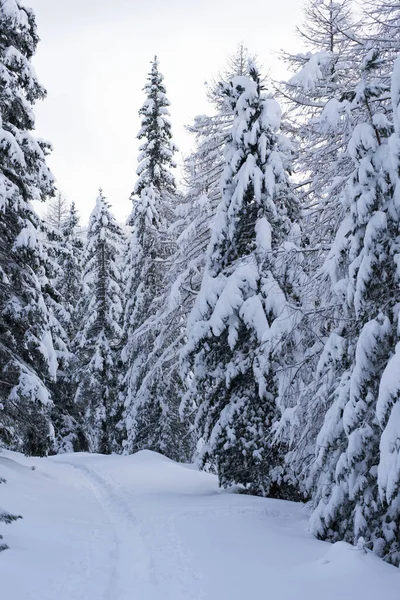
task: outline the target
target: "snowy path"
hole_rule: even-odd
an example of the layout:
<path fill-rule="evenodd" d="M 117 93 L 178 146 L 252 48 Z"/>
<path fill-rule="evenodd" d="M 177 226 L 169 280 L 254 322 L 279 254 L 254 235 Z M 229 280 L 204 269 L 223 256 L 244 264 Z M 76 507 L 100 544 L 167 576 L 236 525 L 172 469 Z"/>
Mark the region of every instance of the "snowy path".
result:
<path fill-rule="evenodd" d="M 0 596 L 12 600 L 235 600 L 262 598 L 276 600 L 396 600 L 400 598 L 400 571 L 385 564 L 375 557 L 342 543 L 331 545 L 317 541 L 306 533 L 305 515 L 301 506 L 291 503 L 223 493 L 218 490 L 214 477 L 177 464 L 151 452 L 143 452 L 127 457 L 75 454 L 43 459 L 29 459 L 17 454 L 6 452 L 0 454 L 0 475 L 7 477 L 9 484 L 0 488 L 0 506 L 24 514 L 24 519 L 3 530 L 11 549 L 0 554 Z"/>

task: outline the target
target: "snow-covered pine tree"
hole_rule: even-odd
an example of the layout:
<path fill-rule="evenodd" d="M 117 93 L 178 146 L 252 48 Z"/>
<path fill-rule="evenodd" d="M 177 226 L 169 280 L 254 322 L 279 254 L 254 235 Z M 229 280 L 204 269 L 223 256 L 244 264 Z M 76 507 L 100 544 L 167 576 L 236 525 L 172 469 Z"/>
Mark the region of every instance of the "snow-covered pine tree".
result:
<path fill-rule="evenodd" d="M 355 166 L 344 192 L 345 217 L 340 227 L 325 267 L 330 276 L 338 307 L 336 318 L 337 325 L 328 338 L 317 374 L 320 380 L 316 391 L 325 407 L 329 407 L 317 439 L 316 456 L 311 471 L 313 513 L 311 517 L 311 529 L 318 537 L 334 541 L 343 539 L 355 544 L 361 539 L 367 546 L 388 560 L 399 563 L 399 533 L 395 515 L 399 497 L 392 496 L 392 487 L 386 499 L 393 502 L 387 511 L 378 494 L 377 470 L 380 460 L 382 496 L 386 490 L 384 482 L 388 464 L 384 440 L 380 459 L 381 427 L 386 425 L 394 398 L 391 394 L 397 383 L 390 375 L 398 334 L 398 310 L 400 297 L 398 283 L 399 215 L 397 195 L 399 176 L 397 151 L 399 147 L 398 125 L 389 145 L 388 140 L 392 127 L 386 116 L 387 88 L 373 77 L 379 62 L 377 52 L 370 49 L 363 62 L 362 80 L 355 90 L 350 109 L 360 114 L 347 150 Z M 398 72 L 394 79 L 393 92 L 394 104 L 398 103 Z M 391 167 L 391 147 L 395 168 Z"/>
<path fill-rule="evenodd" d="M 60 294 L 62 299 L 62 303 L 65 310 L 65 321 L 63 324 L 68 333 L 69 340 L 73 340 L 76 333 L 76 325 L 74 318 L 76 307 L 79 300 L 82 286 L 82 266 L 83 242 L 79 232 L 79 216 L 74 202 L 69 206 L 69 212 L 62 226 L 60 240 L 61 246 L 58 258 L 58 263 L 60 267 L 60 273 L 56 280 L 56 287 Z"/>
<path fill-rule="evenodd" d="M 297 248 L 291 240 L 299 236 L 299 205 L 291 189 L 288 177 L 290 154 L 288 141 L 277 134 L 280 126 L 280 108 L 275 100 L 263 95 L 258 71 L 253 63 L 249 76 L 237 76 L 224 88 L 235 116 L 229 141 L 225 151 L 226 166 L 222 180 L 222 199 L 213 228 L 206 268 L 201 288 L 187 326 L 188 341 L 184 351 L 184 375 L 192 382 L 181 407 L 184 411 L 189 404 L 198 403 L 196 422 L 198 436 L 203 440 L 202 465 L 211 464 L 217 471 L 221 485 L 227 486 L 235 482 L 258 494 L 287 497 L 296 494 L 284 472 L 284 449 L 274 442 L 274 427 L 279 416 L 276 400 L 280 392 L 278 371 L 285 364 L 284 341 L 295 324 L 298 286 L 296 267 Z"/>
<path fill-rule="evenodd" d="M 188 430 L 189 422 L 179 417 L 179 405 L 183 390 L 183 384 L 179 374 L 179 364 L 176 358 L 184 343 L 186 321 L 200 287 L 205 261 L 205 252 L 210 239 L 210 225 L 221 197 L 219 183 L 224 164 L 223 149 L 228 140 L 233 117 L 231 108 L 227 106 L 226 98 L 219 83 L 215 81 L 209 87 L 209 98 L 217 110 L 214 117 L 201 116 L 195 119 L 195 124 L 187 129 L 196 135 L 197 149 L 185 160 L 185 168 L 187 192 L 176 208 L 174 221 L 169 230 L 169 236 L 176 241 L 174 254 L 166 258 L 163 267 L 162 303 L 152 304 L 151 319 L 139 330 L 144 336 L 144 326 L 157 329 L 157 339 L 153 346 L 147 342 L 148 351 L 141 364 L 143 377 L 136 395 L 136 403 L 143 406 L 142 414 L 143 426 L 139 412 L 136 421 L 136 427 L 143 432 L 146 446 L 161 451 L 176 460 L 189 460 L 193 451 L 193 437 Z M 248 51 L 241 45 L 237 52 L 230 60 L 226 72 L 219 77 L 229 79 L 228 73 L 242 75 L 248 72 Z M 158 416 L 149 420 L 150 397 L 158 397 L 154 408 Z M 153 427 L 149 427 L 149 422 L 153 422 Z M 138 444 L 141 439 L 138 434 Z"/>
<path fill-rule="evenodd" d="M 146 99 L 139 113 L 142 117 L 141 128 L 137 137 L 145 140 L 140 149 L 137 173 L 139 177 L 132 194 L 133 210 L 128 222 L 132 227 L 125 267 L 127 282 L 125 293 L 126 301 L 122 358 L 126 368 L 122 394 L 125 407 L 123 426 L 127 432 L 125 451 L 129 453 L 146 447 L 166 453 L 164 427 L 167 423 L 161 395 L 158 390 L 158 385 L 146 376 L 152 368 L 151 363 L 159 354 L 157 350 L 158 326 L 157 314 L 165 302 L 165 279 L 169 258 L 174 252 L 174 243 L 167 229 L 174 219 L 173 209 L 176 202 L 174 177 L 170 169 L 174 167 L 173 155 L 177 150 L 172 138 L 168 109 L 169 104 L 162 76 L 158 69 L 158 62 L 155 57 L 145 88 Z"/>
<path fill-rule="evenodd" d="M 84 272 L 84 287 L 81 301 L 78 306 L 79 328 L 75 342 L 78 361 L 75 378 L 77 385 L 75 401 L 84 413 L 84 427 L 89 443 L 89 449 L 94 452 L 107 453 L 120 450 L 119 434 L 115 427 L 121 416 L 118 398 L 118 374 L 119 346 L 122 334 L 121 321 L 123 310 L 122 302 L 121 277 L 119 265 L 123 244 L 123 235 L 111 212 L 108 203 L 100 190 L 95 207 L 90 217 L 83 260 Z"/>
<path fill-rule="evenodd" d="M 390 329 L 389 333 L 390 347 L 386 349 L 385 359 L 391 358 L 387 363 L 380 379 L 376 412 L 379 424 L 382 431 L 379 451 L 378 480 L 380 498 L 385 508 L 385 516 L 383 526 L 383 534 L 385 542 L 379 549 L 381 555 L 394 564 L 400 565 L 400 531 L 399 527 L 400 517 L 400 426 L 399 412 L 400 402 L 400 378 L 399 363 L 400 351 L 399 320 L 399 275 L 400 209 L 398 201 L 400 190 L 400 60 L 398 57 L 394 65 L 391 90 L 392 106 L 394 121 L 394 132 L 389 141 L 390 152 L 392 160 L 393 196 L 388 207 L 387 230 L 390 236 L 388 247 L 393 288 L 386 290 L 383 300 L 389 303 L 381 307 L 386 310 L 390 320 Z"/>
<path fill-rule="evenodd" d="M 69 206 L 69 213 L 63 222 L 61 230 L 54 229 L 49 233 L 55 238 L 54 243 L 55 260 L 57 264 L 57 272 L 55 276 L 54 284 L 58 294 L 58 305 L 55 311 L 63 330 L 66 350 L 58 353 L 59 368 L 56 381 L 52 386 L 55 406 L 52 415 L 55 431 L 55 444 L 57 452 L 66 451 L 79 451 L 87 448 L 82 430 L 82 417 L 79 406 L 74 402 L 76 387 L 74 372 L 74 359 L 73 350 L 74 342 L 77 332 L 77 306 L 81 296 L 82 286 L 82 263 L 83 243 L 78 231 L 79 223 L 79 217 L 74 202 Z"/>
<path fill-rule="evenodd" d="M 187 192 L 176 208 L 174 222 L 169 229 L 169 236 L 176 240 L 175 251 L 163 264 L 164 278 L 162 301 L 157 311 L 154 303 L 150 325 L 158 331 L 156 341 L 142 363 L 144 375 L 136 396 L 137 403 L 143 406 L 143 411 L 139 411 L 136 421 L 138 430 L 144 431 L 146 446 L 159 450 L 174 459 L 186 461 L 193 457 L 194 439 L 187 414 L 179 416 L 179 405 L 184 389 L 183 383 L 179 374 L 179 364 L 176 358 L 185 342 L 185 325 L 200 287 L 205 261 L 205 251 L 210 239 L 210 226 L 220 199 L 219 181 L 223 170 L 223 149 L 228 139 L 233 116 L 219 82 L 213 81 L 208 88 L 209 98 L 217 110 L 214 117 L 197 117 L 194 125 L 188 129 L 196 135 L 197 148 L 185 162 Z M 229 59 L 227 68 L 217 79 L 227 80 L 234 75 L 247 74 L 249 53 L 244 46 L 240 45 L 238 51 Z M 159 424 L 150 428 L 146 419 L 141 427 L 140 413 L 148 419 L 147 403 L 152 396 L 157 398 L 156 405 L 159 417 L 150 422 Z M 152 435 L 151 442 L 149 438 L 149 428 Z"/>
<path fill-rule="evenodd" d="M 139 164 L 137 170 L 138 179 L 134 189 L 134 194 L 140 195 L 143 190 L 152 186 L 158 191 L 162 190 L 171 192 L 175 190 L 175 179 L 170 170 L 176 166 L 173 156 L 178 150 L 172 139 L 172 134 L 168 108 L 170 103 L 166 95 L 166 90 L 163 80 L 163 76 L 159 71 L 159 63 L 156 56 L 151 63 L 152 67 L 148 77 L 148 82 L 144 88 L 146 99 L 138 114 L 142 117 L 141 128 L 137 136 L 139 140 L 145 140 L 139 148 L 140 154 L 138 160 Z"/>
<path fill-rule="evenodd" d="M 198 117 L 190 130 L 196 135 L 197 149 L 186 161 L 187 184 L 188 192 L 176 208 L 175 215 L 167 216 L 164 211 L 172 205 L 166 194 L 170 188 L 167 178 L 155 198 L 162 203 L 150 210 L 164 216 L 159 222 L 147 223 L 148 233 L 143 218 L 147 211 L 139 205 L 143 200 L 148 201 L 145 195 L 137 201 L 133 195 L 134 209 L 130 222 L 138 224 L 132 235 L 129 257 L 131 263 L 127 270 L 132 276 L 128 287 L 131 291 L 145 278 L 151 263 L 143 261 L 142 243 L 146 243 L 159 248 L 153 253 L 164 261 L 152 266 L 158 270 L 157 280 L 159 285 L 157 294 L 149 288 L 149 301 L 136 302 L 141 312 L 132 312 L 133 300 L 136 294 L 128 291 L 127 312 L 131 318 L 138 319 L 130 329 L 129 339 L 136 335 L 141 344 L 147 348 L 146 352 L 140 352 L 140 368 L 130 370 L 130 396 L 135 398 L 135 405 L 130 410 L 131 415 L 140 406 L 134 421 L 136 426 L 128 425 L 128 431 L 137 430 L 135 448 L 148 447 L 158 450 L 177 460 L 188 460 L 192 449 L 192 438 L 187 429 L 187 425 L 180 422 L 178 407 L 182 391 L 182 383 L 176 358 L 183 344 L 186 320 L 198 291 L 204 266 L 205 250 L 210 238 L 210 223 L 220 199 L 219 181 L 223 168 L 223 147 L 229 136 L 228 129 L 232 122 L 232 113 L 222 108 L 223 96 L 217 83 L 212 83 L 210 95 L 217 109 L 216 117 Z M 247 70 L 247 51 L 241 47 L 241 52 L 233 58 L 231 68 Z M 146 114 L 141 132 L 142 137 L 147 129 L 156 130 L 149 121 L 147 100 L 140 114 Z M 134 353 L 129 360 L 134 363 L 133 356 L 138 356 L 138 344 L 131 342 Z M 139 190 L 142 184 L 141 166 L 139 168 L 140 179 L 134 190 Z M 144 181 L 151 181 L 152 173 L 148 172 Z M 167 225 L 172 219 L 173 223 L 166 234 Z M 123 353 L 130 352 L 128 343 Z M 136 291 L 146 290 L 145 284 Z M 147 140 L 142 149 L 149 148 Z M 155 154 L 152 162 L 159 160 Z M 145 87 L 146 94 L 152 91 Z M 157 398 L 156 404 L 151 398 Z"/>
<path fill-rule="evenodd" d="M 240 43 L 235 53 L 228 57 L 226 67 L 211 82 L 207 87 L 207 96 L 214 109 L 214 115 L 201 115 L 196 117 L 193 124 L 187 127 L 188 131 L 195 136 L 196 148 L 187 160 L 187 173 L 190 173 L 188 184 L 190 188 L 190 194 L 194 197 L 200 198 L 201 194 L 206 194 L 211 204 L 211 210 L 215 213 L 221 198 L 220 182 L 224 167 L 224 148 L 229 140 L 233 117 L 231 106 L 224 92 L 225 85 L 235 76 L 244 76 L 249 74 L 248 69 L 249 61 L 256 62 L 255 57 L 251 56 L 248 49 Z"/>
<path fill-rule="evenodd" d="M 46 278 L 46 251 L 38 236 L 40 221 L 31 206 L 31 200 L 43 200 L 54 193 L 53 179 L 46 165 L 46 155 L 49 150 L 49 145 L 34 138 L 30 132 L 34 127 L 33 104 L 45 96 L 45 91 L 38 81 L 30 62 L 38 41 L 34 14 L 32 10 L 23 6 L 20 0 L 0 0 L 0 33 L 2 41 L 0 48 L 0 134 L 2 151 L 0 161 L 0 428 L 1 444 L 33 454 L 46 454 L 49 447 L 49 410 L 51 401 L 48 384 L 56 376 L 57 360 L 53 344 L 49 311 L 43 296 L 43 282 Z"/>

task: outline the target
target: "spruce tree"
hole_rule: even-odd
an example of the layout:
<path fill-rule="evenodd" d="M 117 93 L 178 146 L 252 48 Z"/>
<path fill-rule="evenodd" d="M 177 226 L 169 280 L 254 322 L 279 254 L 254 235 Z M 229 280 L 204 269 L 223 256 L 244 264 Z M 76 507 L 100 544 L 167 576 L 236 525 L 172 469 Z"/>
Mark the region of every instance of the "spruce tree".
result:
<path fill-rule="evenodd" d="M 63 330 L 63 337 L 65 341 L 65 350 L 58 353 L 59 367 L 57 380 L 52 386 L 55 406 L 52 413 L 52 417 L 55 429 L 55 443 L 57 452 L 74 451 L 79 451 L 87 449 L 82 428 L 82 415 L 79 407 L 74 401 L 76 390 L 76 384 L 74 374 L 75 365 L 74 354 L 74 342 L 77 332 L 78 322 L 77 307 L 81 296 L 82 286 L 82 262 L 83 244 L 79 231 L 79 218 L 74 202 L 69 207 L 69 213 L 63 222 L 61 230 L 54 230 L 50 233 L 55 238 L 55 258 L 57 269 L 54 281 L 54 285 L 58 293 L 58 304 L 56 311 Z"/>
<path fill-rule="evenodd" d="M 75 401 L 84 414 L 84 429 L 89 442 L 89 449 L 94 452 L 109 453 L 120 449 L 116 425 L 120 417 L 120 407 L 118 403 L 118 374 L 119 346 L 122 334 L 121 323 L 123 309 L 122 302 L 121 277 L 119 266 L 123 240 L 122 233 L 112 214 L 108 203 L 100 190 L 95 207 L 90 217 L 84 254 L 84 287 L 81 301 L 78 307 L 79 329 L 75 342 L 78 362 L 75 375 L 77 386 Z"/>
<path fill-rule="evenodd" d="M 127 432 L 125 451 L 131 452 L 144 448 L 149 448 L 166 453 L 163 431 L 166 424 L 165 407 L 156 382 L 148 376 L 152 365 L 159 354 L 157 347 L 158 327 L 158 313 L 165 300 L 165 277 L 169 259 L 174 250 L 174 243 L 167 229 L 174 219 L 173 209 L 175 204 L 175 181 L 170 169 L 175 166 L 173 156 L 177 149 L 172 140 L 168 109 L 169 103 L 162 77 L 158 69 L 158 62 L 155 57 L 145 88 L 146 100 L 138 113 L 143 117 L 138 137 L 145 140 L 140 148 L 138 178 L 132 196 L 133 210 L 128 222 L 133 227 L 126 258 L 127 283 L 125 292 L 126 302 L 124 326 L 124 341 L 122 355 L 126 370 L 122 392 L 125 408 L 123 426 Z"/>
<path fill-rule="evenodd" d="M 385 290 L 385 299 L 388 303 L 387 309 L 390 321 L 390 330 L 388 335 L 391 345 L 390 349 L 386 349 L 385 359 L 387 361 L 380 380 L 376 411 L 377 418 L 382 432 L 379 447 L 378 483 L 380 500 L 383 504 L 385 513 L 382 526 L 384 541 L 378 548 L 380 554 L 396 565 L 400 565 L 400 543 L 399 518 L 400 514 L 399 503 L 400 481 L 399 456 L 400 452 L 399 409 L 399 391 L 400 387 L 399 370 L 399 358 L 400 354 L 398 321 L 399 317 L 397 301 L 399 281 L 398 265 L 400 233 L 400 214 L 397 200 L 400 189 L 400 58 L 395 61 L 392 77 L 391 94 L 394 123 L 394 132 L 389 141 L 389 147 L 392 165 L 392 170 L 393 197 L 388 208 L 388 218 L 387 227 L 390 237 L 388 248 L 391 261 L 391 274 L 393 287 L 389 290 Z"/>
<path fill-rule="evenodd" d="M 57 361 L 53 343 L 49 310 L 44 300 L 43 288 L 49 284 L 46 275 L 47 260 L 45 248 L 39 238 L 40 221 L 31 205 L 31 200 L 43 200 L 54 193 L 53 179 L 46 165 L 46 156 L 49 150 L 49 145 L 34 138 L 30 132 L 34 128 L 33 103 L 45 97 L 45 91 L 38 81 L 30 62 L 38 41 L 34 13 L 18 0 L 11 2 L 0 0 L 0 28 L 2 43 L 0 48 L 1 80 L 0 104 L 2 152 L 0 160 L 0 395 L 1 444 L 33 454 L 47 454 L 50 444 L 50 404 L 49 382 L 56 377 Z"/>
<path fill-rule="evenodd" d="M 140 195 L 143 190 L 152 186 L 157 190 L 173 191 L 175 187 L 175 180 L 169 169 L 177 167 L 172 157 L 178 149 L 173 142 L 168 108 L 171 104 L 167 98 L 162 75 L 159 71 L 159 62 L 155 56 L 148 77 L 148 82 L 144 88 L 146 99 L 138 114 L 142 117 L 141 128 L 137 136 L 139 140 L 145 140 L 139 148 L 140 153 L 138 160 L 139 164 L 137 170 L 138 179 L 134 189 L 134 194 Z"/>
<path fill-rule="evenodd" d="M 216 468 L 221 486 L 240 483 L 252 492 L 265 495 L 288 497 L 295 494 L 284 467 L 285 449 L 274 443 L 274 430 L 279 414 L 276 400 L 279 394 L 278 366 L 282 367 L 285 361 L 284 338 L 293 326 L 297 296 L 296 267 L 296 247 L 292 241 L 298 234 L 299 206 L 289 184 L 288 173 L 290 162 L 288 142 L 278 135 L 280 123 L 280 109 L 275 100 L 263 94 L 257 68 L 252 64 L 249 76 L 235 76 L 225 88 L 234 116 L 230 140 L 225 151 L 226 166 L 221 184 L 222 198 L 213 227 L 206 268 L 201 288 L 187 326 L 188 341 L 184 353 L 184 370 L 192 384 L 181 408 L 198 403 L 196 422 L 198 435 L 203 441 L 202 464 Z"/>
<path fill-rule="evenodd" d="M 215 213 L 221 198 L 220 182 L 224 168 L 224 149 L 229 140 L 233 117 L 231 105 L 224 91 L 225 87 L 234 76 L 243 76 L 249 74 L 249 61 L 255 62 L 255 57 L 251 56 L 248 49 L 240 43 L 235 53 L 228 57 L 226 67 L 207 85 L 207 97 L 214 110 L 213 115 L 201 115 L 196 117 L 193 124 L 187 127 L 188 131 L 195 136 L 196 147 L 186 161 L 187 184 L 190 188 L 190 194 L 199 198 L 202 194 L 206 194 L 210 201 L 212 211 Z"/>

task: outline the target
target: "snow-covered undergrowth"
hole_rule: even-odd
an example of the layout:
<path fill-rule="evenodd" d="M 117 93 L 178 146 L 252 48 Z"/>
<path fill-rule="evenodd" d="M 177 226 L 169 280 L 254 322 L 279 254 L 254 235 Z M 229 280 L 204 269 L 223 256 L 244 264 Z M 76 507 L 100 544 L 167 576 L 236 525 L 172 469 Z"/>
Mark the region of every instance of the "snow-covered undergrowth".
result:
<path fill-rule="evenodd" d="M 0 454 L 0 472 L 9 481 L 1 489 L 1 507 L 24 515 L 22 520 L 2 529 L 10 549 L 0 554 L 1 597 L 8 600 L 233 600 L 253 599 L 294 600 L 399 600 L 400 571 L 368 553 L 344 543 L 330 544 L 318 541 L 306 532 L 306 518 L 303 507 L 295 503 L 220 492 L 215 477 L 173 462 L 155 453 L 144 451 L 128 457 L 78 454 L 39 459 L 5 451 Z"/>

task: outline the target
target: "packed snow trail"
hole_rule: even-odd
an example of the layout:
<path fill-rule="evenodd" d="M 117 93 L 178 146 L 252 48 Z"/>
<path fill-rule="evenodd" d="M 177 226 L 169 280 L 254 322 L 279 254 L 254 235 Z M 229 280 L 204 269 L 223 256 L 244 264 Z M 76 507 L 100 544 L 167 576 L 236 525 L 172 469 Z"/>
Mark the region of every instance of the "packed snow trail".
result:
<path fill-rule="evenodd" d="M 214 476 L 202 473 L 187 465 L 179 465 L 157 454 L 146 451 L 128 457 L 79 454 L 58 456 L 47 459 L 31 459 L 12 452 L 0 453 L 0 472 L 9 482 L 0 488 L 0 506 L 23 515 L 23 520 L 1 529 L 11 549 L 0 553 L 0 597 L 10 600 L 237 600 L 249 599 L 292 600 L 400 600 L 400 570 L 385 564 L 373 555 L 343 543 L 332 545 L 316 540 L 306 532 L 306 517 L 303 507 L 299 504 L 220 492 Z"/>

